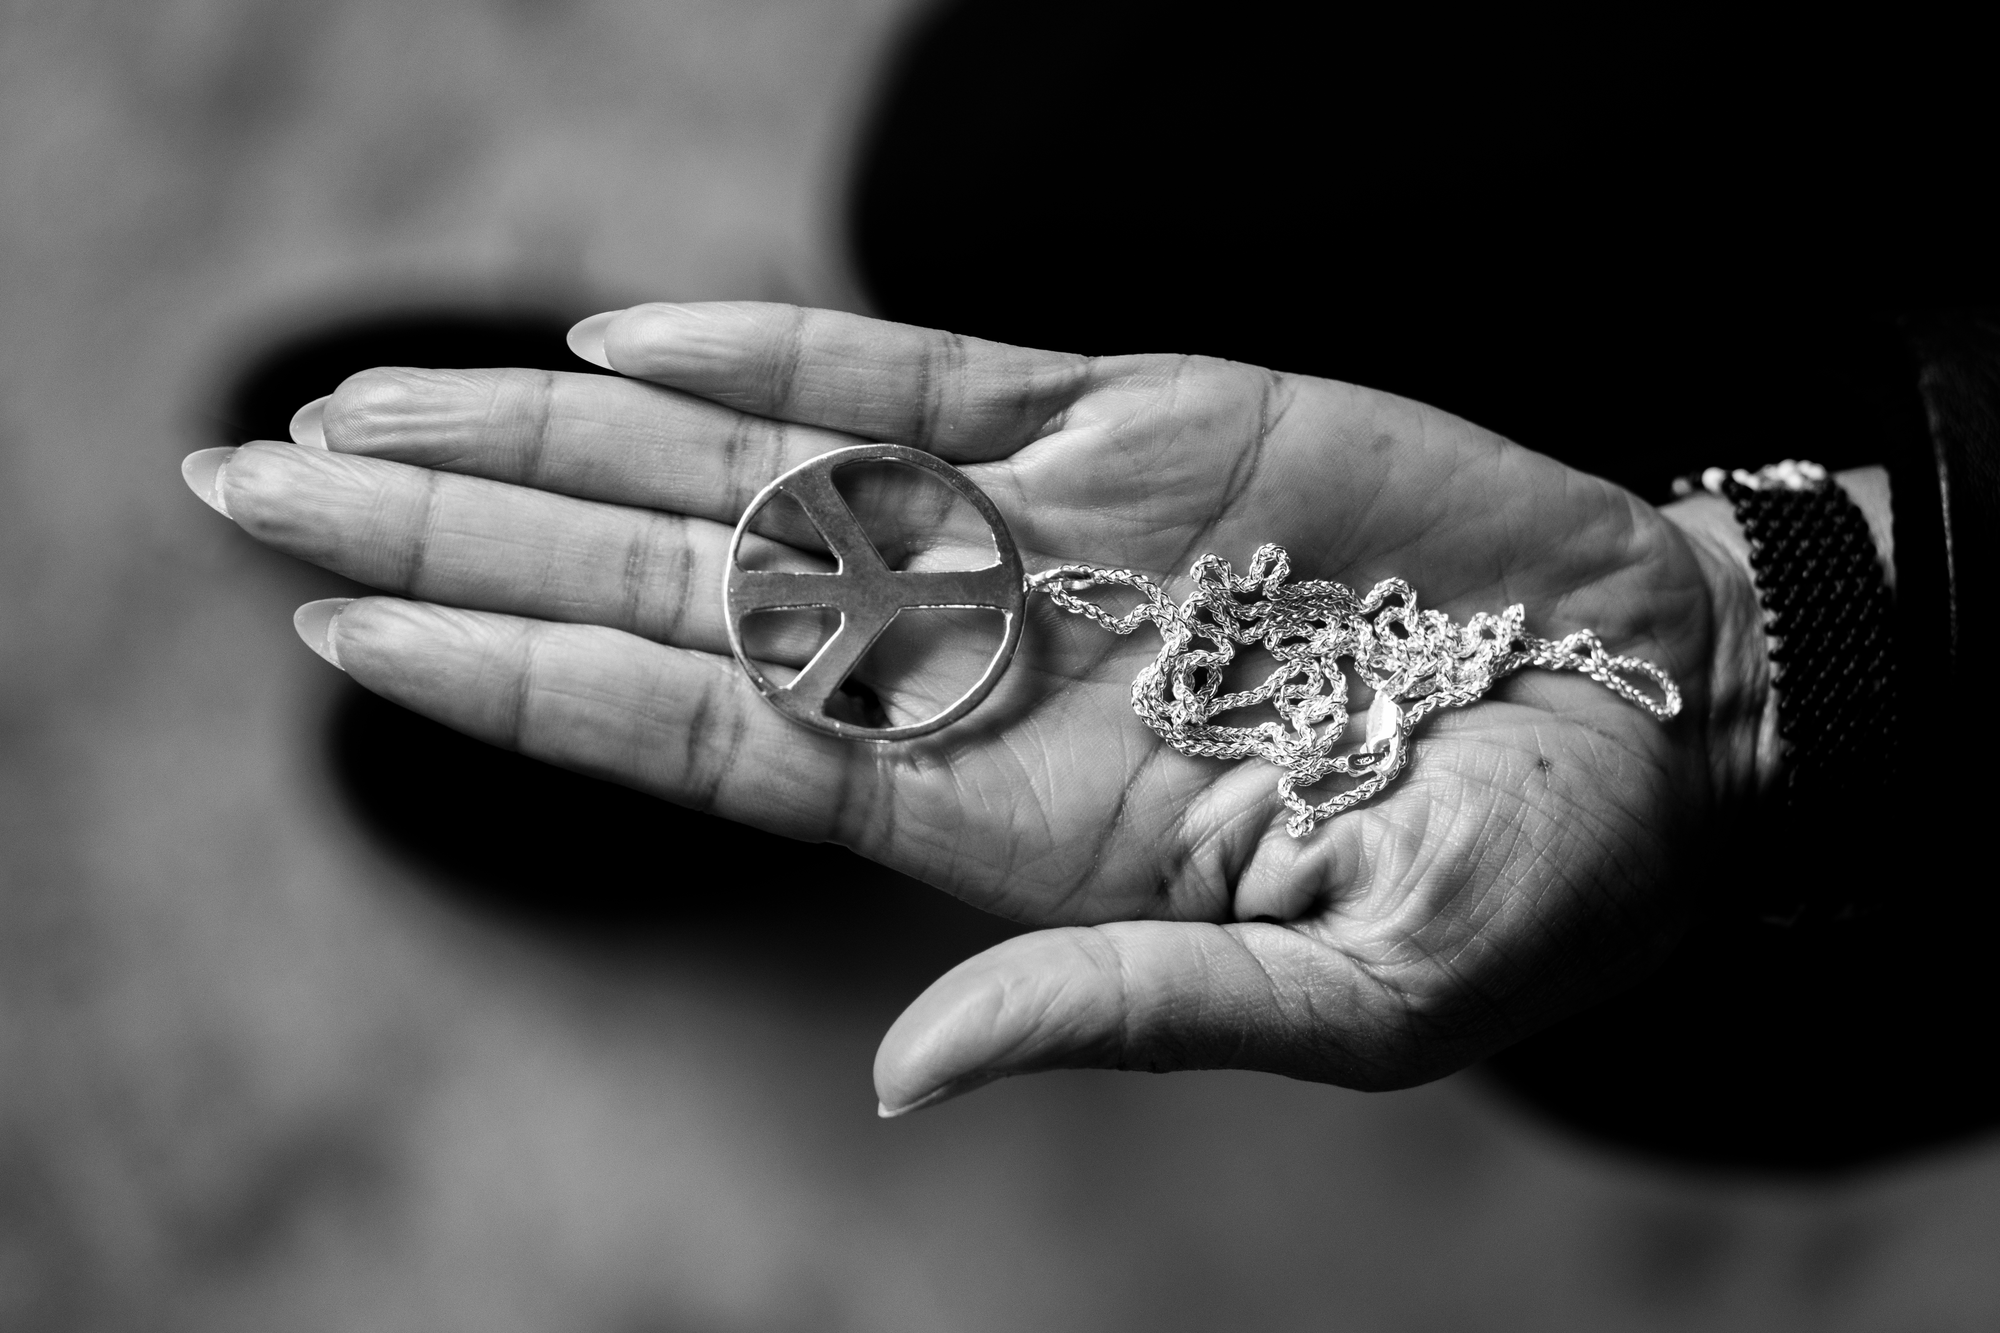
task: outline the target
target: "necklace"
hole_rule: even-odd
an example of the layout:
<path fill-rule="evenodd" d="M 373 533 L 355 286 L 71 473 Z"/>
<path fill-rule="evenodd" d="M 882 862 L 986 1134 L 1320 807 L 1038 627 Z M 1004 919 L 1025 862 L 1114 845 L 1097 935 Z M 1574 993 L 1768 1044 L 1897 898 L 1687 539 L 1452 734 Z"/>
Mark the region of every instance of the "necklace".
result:
<path fill-rule="evenodd" d="M 1323 821 L 1375 796 L 1404 769 L 1413 727 L 1432 711 L 1474 703 L 1500 680 L 1525 667 L 1579 672 L 1663 721 L 1679 713 L 1681 695 L 1668 673 L 1644 659 L 1610 655 L 1590 629 L 1549 640 L 1527 635 L 1520 603 L 1459 625 L 1439 610 L 1420 609 L 1416 592 L 1404 579 L 1385 579 L 1363 596 L 1331 580 L 1291 582 L 1288 553 L 1273 543 L 1258 548 L 1243 576 L 1213 553 L 1193 563 L 1194 592 L 1176 606 L 1150 578 L 1130 570 L 1071 563 L 1025 577 L 1017 549 L 1001 513 L 965 473 L 922 451 L 878 443 L 831 451 L 793 469 L 766 486 L 745 510 L 731 543 L 723 598 L 735 658 L 768 702 L 799 724 L 849 739 L 898 742 L 935 732 L 978 706 L 1004 673 L 1021 634 L 1027 595 L 1040 592 L 1061 608 L 1124 636 L 1150 621 L 1163 637 L 1161 653 L 1134 678 L 1134 711 L 1164 742 L 1185 755 L 1222 760 L 1260 758 L 1283 769 L 1277 791 L 1290 813 L 1287 832 L 1304 839 Z M 1005 629 L 993 658 L 967 693 L 928 720 L 892 727 L 871 727 L 831 717 L 826 706 L 898 610 L 916 607 L 974 607 L 1000 611 Z M 912 572 L 890 569 L 832 484 L 840 466 L 885 461 L 927 472 L 966 499 L 989 526 L 998 559 L 981 570 Z M 797 501 L 839 563 L 833 573 L 747 570 L 740 563 L 741 544 L 756 514 L 782 493 Z M 811 607 L 838 609 L 841 625 L 797 675 L 781 683 L 744 649 L 740 622 L 756 612 Z M 1255 688 L 1223 693 L 1224 673 L 1243 645 L 1263 648 L 1278 664 Z M 1349 689 L 1345 662 L 1373 695 L 1359 746 L 1347 743 Z M 1117 616 L 1081 595 L 1111 585 L 1137 590 L 1140 604 Z M 1249 727 L 1216 723 L 1222 714 L 1269 703 L 1279 718 Z M 1355 784 L 1315 804 L 1301 793 L 1334 774 Z M 1642 678 L 1658 689 L 1657 698 L 1634 681 Z"/>
<path fill-rule="evenodd" d="M 1581 673 L 1664 721 L 1679 713 L 1680 693 L 1668 673 L 1643 659 L 1608 655 L 1594 631 L 1580 630 L 1554 641 L 1525 634 L 1522 604 L 1457 625 L 1439 610 L 1420 610 L 1415 590 L 1403 579 L 1384 579 L 1363 598 L 1338 581 L 1289 582 L 1289 556 L 1279 545 L 1260 547 L 1242 577 L 1215 554 L 1202 555 L 1189 571 L 1197 587 L 1176 606 L 1153 581 L 1129 570 L 1070 564 L 1027 577 L 1027 588 L 1121 636 L 1150 620 L 1162 633 L 1162 652 L 1134 678 L 1133 709 L 1154 732 L 1180 753 L 1216 759 L 1261 758 L 1283 769 L 1277 792 L 1291 813 L 1287 832 L 1302 839 L 1324 820 L 1373 797 L 1402 771 L 1412 730 L 1429 712 L 1473 703 L 1501 679 L 1526 666 Z M 1259 685 L 1247 690 L 1222 694 L 1223 675 L 1241 645 L 1261 646 L 1279 664 Z M 1338 752 L 1347 732 L 1349 692 L 1343 660 L 1374 693 L 1360 748 Z M 1119 617 L 1078 594 L 1099 585 L 1138 590 L 1144 601 Z M 1252 726 L 1217 725 L 1218 715 L 1269 703 L 1281 720 Z M 1355 785 L 1316 804 L 1299 793 L 1332 774 L 1358 779 Z M 1657 701 L 1631 681 L 1641 675 L 1659 688 Z"/>

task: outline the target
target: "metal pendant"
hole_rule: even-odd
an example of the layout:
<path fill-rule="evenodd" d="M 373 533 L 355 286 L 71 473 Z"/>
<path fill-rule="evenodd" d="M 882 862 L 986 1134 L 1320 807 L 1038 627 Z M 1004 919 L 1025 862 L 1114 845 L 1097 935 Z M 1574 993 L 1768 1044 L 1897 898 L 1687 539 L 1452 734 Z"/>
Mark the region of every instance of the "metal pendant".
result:
<path fill-rule="evenodd" d="M 1005 521 L 993 503 L 963 472 L 925 451 L 889 444 L 868 444 L 835 450 L 814 458 L 777 478 L 756 495 L 738 522 L 729 547 L 723 606 L 733 655 L 765 699 L 793 721 L 829 735 L 869 741 L 901 741 L 930 734 L 962 718 L 984 700 L 1007 669 L 1021 636 L 1025 595 L 1021 558 Z M 906 608 L 998 609 L 1006 622 L 1000 644 L 981 676 L 963 695 L 935 716 L 906 726 L 868 727 L 830 716 L 826 707 L 897 613 Z M 888 463 L 915 468 L 942 481 L 973 507 L 990 529 L 998 559 L 995 564 L 979 569 L 917 572 L 890 569 L 832 481 L 837 469 L 860 463 Z M 838 562 L 832 573 L 745 570 L 740 564 L 740 548 L 754 518 L 781 493 L 797 501 Z M 764 610 L 830 608 L 840 612 L 840 626 L 792 681 L 779 684 L 745 652 L 741 626 L 745 617 Z"/>

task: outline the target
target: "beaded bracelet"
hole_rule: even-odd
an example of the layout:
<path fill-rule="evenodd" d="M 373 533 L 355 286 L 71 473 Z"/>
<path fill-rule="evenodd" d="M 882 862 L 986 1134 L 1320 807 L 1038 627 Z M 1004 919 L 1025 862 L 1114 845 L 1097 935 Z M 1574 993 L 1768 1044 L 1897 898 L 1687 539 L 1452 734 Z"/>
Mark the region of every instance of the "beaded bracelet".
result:
<path fill-rule="evenodd" d="M 1821 465 L 1790 459 L 1755 471 L 1706 469 L 1699 487 L 1728 500 L 1748 540 L 1755 586 L 1765 615 L 1784 752 L 1779 801 L 1789 836 L 1838 835 L 1839 822 L 1875 794 L 1898 763 L 1898 740 L 1893 601 L 1865 515 Z M 1835 921 L 1858 915 L 1868 903 L 1871 885 L 1792 882 L 1768 882 L 1760 895 L 1759 916 L 1774 924 Z M 1693 479 L 1682 479 L 1674 489 L 1683 496 L 1694 491 Z"/>

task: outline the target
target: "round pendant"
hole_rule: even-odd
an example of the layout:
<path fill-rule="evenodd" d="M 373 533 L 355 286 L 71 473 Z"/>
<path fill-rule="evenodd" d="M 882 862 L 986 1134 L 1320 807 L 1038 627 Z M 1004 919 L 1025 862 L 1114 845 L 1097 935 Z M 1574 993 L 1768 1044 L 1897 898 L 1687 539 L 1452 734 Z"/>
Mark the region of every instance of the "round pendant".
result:
<path fill-rule="evenodd" d="M 835 450 L 814 458 L 773 480 L 753 499 L 738 522 L 729 547 L 723 607 L 734 657 L 767 701 L 797 723 L 831 735 L 869 741 L 900 741 L 930 734 L 965 716 L 990 693 L 1011 660 L 1022 630 L 1025 595 L 1021 560 L 1005 521 L 990 499 L 961 471 L 927 452 L 898 445 L 868 444 Z M 906 608 L 967 608 L 1000 610 L 1005 623 L 1000 643 L 977 682 L 936 716 L 904 726 L 868 727 L 830 716 L 826 707 L 897 613 Z M 841 467 L 862 463 L 887 463 L 911 467 L 937 478 L 968 502 L 990 528 L 998 562 L 980 569 L 915 572 L 890 569 L 832 481 Z M 831 550 L 838 567 L 831 573 L 747 570 L 739 562 L 740 547 L 754 517 L 781 493 L 795 499 Z M 744 617 L 764 610 L 830 608 L 839 611 L 841 624 L 794 679 L 780 685 L 745 652 L 741 628 Z"/>

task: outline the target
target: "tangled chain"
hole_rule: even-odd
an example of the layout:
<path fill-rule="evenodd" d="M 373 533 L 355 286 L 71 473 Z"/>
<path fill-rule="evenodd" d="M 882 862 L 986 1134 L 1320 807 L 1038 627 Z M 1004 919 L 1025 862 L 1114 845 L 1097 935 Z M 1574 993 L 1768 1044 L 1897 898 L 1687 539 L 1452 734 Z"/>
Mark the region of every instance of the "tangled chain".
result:
<path fill-rule="evenodd" d="M 1402 579 L 1384 580 L 1361 599 L 1338 581 L 1287 582 L 1290 558 L 1282 547 L 1260 546 L 1243 577 L 1213 553 L 1201 556 L 1190 571 L 1197 588 L 1176 607 L 1156 584 L 1132 570 L 1069 564 L 1027 577 L 1026 587 L 1122 636 L 1151 620 L 1165 640 L 1160 655 L 1134 678 L 1134 712 L 1171 746 L 1184 754 L 1221 759 L 1262 758 L 1285 769 L 1277 790 L 1292 814 L 1286 828 L 1295 839 L 1309 836 L 1318 823 L 1377 795 L 1403 769 L 1412 728 L 1432 710 L 1475 702 L 1499 680 L 1527 665 L 1581 673 L 1664 721 L 1680 711 L 1680 693 L 1668 673 L 1641 658 L 1608 655 L 1593 630 L 1580 630 L 1552 641 L 1525 634 L 1523 605 L 1513 605 L 1497 616 L 1478 612 L 1462 627 L 1437 610 L 1419 610 L 1415 591 Z M 1219 687 L 1239 644 L 1261 645 L 1280 665 L 1254 689 L 1224 694 Z M 1375 695 L 1362 745 L 1337 755 L 1349 721 L 1345 659 Z M 1133 587 L 1146 600 L 1119 617 L 1078 595 L 1098 585 Z M 1283 720 L 1250 727 L 1212 725 L 1216 715 L 1270 702 Z M 1357 779 L 1356 785 L 1314 805 L 1299 794 L 1332 773 Z M 1661 692 L 1658 700 L 1627 678 L 1648 678 Z"/>

